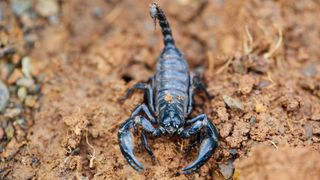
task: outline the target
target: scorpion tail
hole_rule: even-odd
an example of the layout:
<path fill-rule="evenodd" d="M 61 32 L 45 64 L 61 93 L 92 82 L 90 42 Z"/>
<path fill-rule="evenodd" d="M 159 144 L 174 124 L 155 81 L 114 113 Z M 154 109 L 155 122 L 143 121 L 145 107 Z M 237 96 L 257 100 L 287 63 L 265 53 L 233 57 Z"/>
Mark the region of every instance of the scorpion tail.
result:
<path fill-rule="evenodd" d="M 133 126 L 134 120 L 131 118 L 130 118 L 120 126 L 120 128 L 118 132 L 118 140 L 120 147 L 120 149 L 125 158 L 130 165 L 136 170 L 140 172 L 144 171 L 144 169 L 140 162 L 135 158 L 134 153 L 134 147 L 133 143 L 132 134 L 130 131 L 131 126 Z"/>
<path fill-rule="evenodd" d="M 201 144 L 200 151 L 197 158 L 193 163 L 182 169 L 182 170 L 184 174 L 188 174 L 192 173 L 197 170 L 209 160 L 212 155 L 213 155 L 214 151 L 218 145 L 217 142 L 218 139 L 217 138 L 218 133 L 214 125 L 209 121 L 208 120 L 207 131 L 206 129 L 208 138 L 207 136 L 206 140 L 205 138 Z"/>
<path fill-rule="evenodd" d="M 166 48 L 167 47 L 171 46 L 175 47 L 175 43 L 173 37 L 171 29 L 169 25 L 169 23 L 162 9 L 155 3 L 151 3 L 149 6 L 149 11 L 152 18 L 153 18 L 156 24 L 156 19 L 158 19 L 162 32 L 164 40 L 163 39 Z"/>

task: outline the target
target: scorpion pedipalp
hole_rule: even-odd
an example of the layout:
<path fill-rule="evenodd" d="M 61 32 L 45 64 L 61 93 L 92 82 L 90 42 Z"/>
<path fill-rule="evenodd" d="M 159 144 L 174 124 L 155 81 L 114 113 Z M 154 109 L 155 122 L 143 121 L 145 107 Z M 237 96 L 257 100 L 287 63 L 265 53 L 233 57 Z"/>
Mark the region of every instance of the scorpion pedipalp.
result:
<path fill-rule="evenodd" d="M 154 128 L 151 122 L 149 122 L 153 120 L 153 118 L 151 115 L 149 110 L 145 104 L 141 104 L 143 105 L 138 106 L 132 114 L 130 118 L 121 125 L 118 132 L 118 142 L 120 146 L 120 149 L 125 158 L 132 167 L 136 170 L 140 172 L 144 171 L 144 167 L 141 164 L 136 158 L 134 154 L 134 142 L 132 137 L 131 128 L 133 128 L 136 132 L 138 127 L 138 125 L 142 128 L 143 132 L 149 133 L 157 137 L 160 133 L 158 129 Z M 145 148 L 149 154 L 154 160 L 155 158 L 150 148 L 148 146 L 146 137 L 143 133 L 142 138 L 142 142 Z M 144 112 L 151 120 L 149 120 L 139 114 L 140 112 Z"/>
<path fill-rule="evenodd" d="M 195 124 L 181 133 L 182 137 L 188 137 L 201 131 L 201 128 L 205 128 L 204 131 L 205 132 L 204 136 L 206 136 L 202 142 L 201 144 L 199 153 L 196 160 L 192 163 L 184 168 L 182 170 L 184 174 L 189 174 L 197 170 L 210 159 L 215 150 L 218 145 L 218 134 L 217 130 L 213 124 L 208 120 L 206 115 L 202 114 L 192 120 L 189 121 Z"/>
<path fill-rule="evenodd" d="M 134 151 L 134 144 L 131 131 L 130 130 L 134 123 L 134 119 L 132 118 L 130 118 L 122 124 L 118 132 L 118 140 L 120 147 L 120 149 L 125 158 L 132 167 L 136 170 L 140 172 L 141 172 L 145 169 L 144 168 L 139 161 L 135 158 Z"/>

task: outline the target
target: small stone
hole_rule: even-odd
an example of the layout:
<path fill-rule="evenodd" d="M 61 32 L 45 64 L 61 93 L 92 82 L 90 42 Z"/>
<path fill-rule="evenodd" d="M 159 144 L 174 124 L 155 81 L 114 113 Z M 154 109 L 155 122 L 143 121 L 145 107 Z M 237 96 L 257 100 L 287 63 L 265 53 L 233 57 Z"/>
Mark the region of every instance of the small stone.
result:
<path fill-rule="evenodd" d="M 97 7 L 93 8 L 93 9 L 91 13 L 93 17 L 97 18 L 101 18 L 103 16 L 103 12 L 101 8 L 100 7 Z"/>
<path fill-rule="evenodd" d="M 37 104 L 37 97 L 35 96 L 27 96 L 24 103 L 26 106 L 31 107 L 31 108 L 36 106 Z"/>
<path fill-rule="evenodd" d="M 219 170 L 223 176 L 225 180 L 226 179 L 230 179 L 233 175 L 234 171 L 234 167 L 232 163 L 233 162 L 229 162 L 226 164 L 220 164 L 218 165 L 219 169 Z"/>
<path fill-rule="evenodd" d="M 21 79 L 17 80 L 16 84 L 21 87 L 32 88 L 34 85 L 34 80 L 32 78 L 28 78 L 24 77 L 25 78 L 19 78 Z"/>
<path fill-rule="evenodd" d="M 5 129 L 6 136 L 8 139 L 12 139 L 12 138 L 14 135 L 14 129 L 11 123 L 9 124 L 8 125 Z"/>
<path fill-rule="evenodd" d="M 237 150 L 235 149 L 230 149 L 229 152 L 231 155 L 236 155 L 237 154 Z"/>
<path fill-rule="evenodd" d="M 233 68 L 236 73 L 242 74 L 246 72 L 247 70 L 240 58 L 236 58 L 232 65 L 233 65 Z"/>
<path fill-rule="evenodd" d="M 23 75 L 21 71 L 22 70 L 16 69 L 15 69 L 8 79 L 8 83 L 11 84 L 15 83 L 17 80 L 23 77 Z"/>
<path fill-rule="evenodd" d="M 33 69 L 31 63 L 30 64 L 31 58 L 29 57 L 24 57 L 22 60 L 22 71 L 25 76 L 29 78 L 31 78 L 32 71 Z"/>
<path fill-rule="evenodd" d="M 29 47 L 33 47 L 35 42 L 38 40 L 38 36 L 36 34 L 32 33 L 29 33 L 24 36 L 24 40 L 27 46 Z"/>
<path fill-rule="evenodd" d="M 26 129 L 27 127 L 27 125 L 24 119 L 20 118 L 21 119 L 18 119 L 14 122 L 17 123 L 21 128 Z"/>
<path fill-rule="evenodd" d="M 240 77 L 239 82 L 239 91 L 243 94 L 249 94 L 252 90 L 255 83 L 255 80 L 252 75 L 244 75 Z"/>
<path fill-rule="evenodd" d="M 47 17 L 57 14 L 59 10 L 59 8 L 58 4 L 56 0 L 38 0 L 36 5 L 36 9 L 39 14 L 44 17 Z"/>
<path fill-rule="evenodd" d="M 305 137 L 307 140 L 311 139 L 311 138 L 313 134 L 313 128 L 311 123 L 306 123 L 304 127 L 305 133 Z"/>
<path fill-rule="evenodd" d="M 271 84 L 269 81 L 263 80 L 259 82 L 257 86 L 257 87 L 261 89 L 267 87 Z"/>
<path fill-rule="evenodd" d="M 244 107 L 242 103 L 237 99 L 235 99 L 229 96 L 225 95 L 223 97 L 224 101 L 228 106 L 229 107 L 232 109 L 244 110 Z"/>
<path fill-rule="evenodd" d="M 5 117 L 13 119 L 14 118 L 20 115 L 21 113 L 21 109 L 17 108 L 13 108 L 15 109 L 7 109 L 5 115 L 4 114 Z"/>
<path fill-rule="evenodd" d="M 58 14 L 57 14 L 50 16 L 48 20 L 49 20 L 50 24 L 55 25 L 59 24 L 60 22 L 60 18 Z"/>
<path fill-rule="evenodd" d="M 10 95 L 7 87 L 0 79 L 0 112 L 3 112 L 5 109 L 8 103 Z"/>
<path fill-rule="evenodd" d="M 256 117 L 252 116 L 250 119 L 250 125 L 253 126 L 255 125 L 257 121 Z"/>
<path fill-rule="evenodd" d="M 266 112 L 267 108 L 261 103 L 260 102 L 256 102 L 255 109 L 256 112 L 259 113 Z"/>
<path fill-rule="evenodd" d="M 15 94 L 17 92 L 18 88 L 16 85 L 10 85 L 12 86 L 8 86 L 9 93 L 11 94 Z"/>
<path fill-rule="evenodd" d="M 25 12 L 29 9 L 31 8 L 32 4 L 31 0 L 11 0 L 11 8 L 14 13 L 19 16 Z"/>
<path fill-rule="evenodd" d="M 286 129 L 285 130 L 285 126 L 282 124 L 280 124 L 278 128 L 278 132 L 281 134 L 284 134 Z"/>
<path fill-rule="evenodd" d="M 17 94 L 21 102 L 23 102 L 25 99 L 27 95 L 27 89 L 25 87 L 21 87 L 20 89 L 19 87 Z"/>
<path fill-rule="evenodd" d="M 316 75 L 317 74 L 317 70 L 315 65 L 310 65 L 308 66 L 303 68 L 302 70 L 302 74 L 305 76 L 311 77 Z"/>

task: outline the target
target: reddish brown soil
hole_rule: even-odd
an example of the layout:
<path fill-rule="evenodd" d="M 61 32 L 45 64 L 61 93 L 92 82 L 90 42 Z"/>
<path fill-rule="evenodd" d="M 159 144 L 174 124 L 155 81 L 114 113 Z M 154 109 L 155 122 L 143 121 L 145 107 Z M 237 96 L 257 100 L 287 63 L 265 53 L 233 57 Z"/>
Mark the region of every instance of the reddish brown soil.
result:
<path fill-rule="evenodd" d="M 299 179 L 320 179 L 319 169 L 320 133 L 320 27 L 319 18 L 320 4 L 318 0 L 297 1 L 291 2 L 286 0 L 270 1 L 228 1 L 218 0 L 202 1 L 180 0 L 159 2 L 169 18 L 177 44 L 184 53 L 192 68 L 202 66 L 204 70 L 204 78 L 209 92 L 214 98 L 209 102 L 197 96 L 194 115 L 205 112 L 217 127 L 221 135 L 219 147 L 211 160 L 197 172 L 186 176 L 178 170 L 195 159 L 197 148 L 187 158 L 183 153 L 183 148 L 188 145 L 188 141 L 166 138 L 150 139 L 150 144 L 158 160 L 155 164 L 145 151 L 139 150 L 136 138 L 136 156 L 146 168 L 145 172 L 140 174 L 133 170 L 121 155 L 117 141 L 117 128 L 130 114 L 134 107 L 142 101 L 142 93 L 137 93 L 123 104 L 116 102 L 133 83 L 146 79 L 153 74 L 156 59 L 162 47 L 162 39 L 158 26 L 155 32 L 153 22 L 148 13 L 148 1 L 127 0 L 117 1 L 89 0 L 91 1 L 70 0 L 64 2 L 61 7 L 61 21 L 59 25 L 44 27 L 36 47 L 32 51 L 31 57 L 36 60 L 34 66 L 45 75 L 40 103 L 40 109 L 36 114 L 34 124 L 28 131 L 27 141 L 22 143 L 11 140 L 2 156 L 8 156 L 20 149 L 11 160 L 5 164 L 4 173 L 6 178 L 17 179 L 72 179 L 76 178 L 117 179 L 221 179 L 218 164 L 223 163 L 232 158 L 237 158 L 234 179 Z M 243 105 L 243 110 L 229 108 L 224 101 L 223 96 L 229 96 L 240 101 Z M 97 7 L 102 8 L 102 16 L 98 18 L 92 16 L 92 10 Z"/>

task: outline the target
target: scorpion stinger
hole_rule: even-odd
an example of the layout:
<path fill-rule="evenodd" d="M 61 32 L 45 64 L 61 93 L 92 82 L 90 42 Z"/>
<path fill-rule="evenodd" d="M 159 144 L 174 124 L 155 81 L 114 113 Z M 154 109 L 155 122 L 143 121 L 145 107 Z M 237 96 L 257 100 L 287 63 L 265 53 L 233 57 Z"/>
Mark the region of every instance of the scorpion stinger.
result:
<path fill-rule="evenodd" d="M 130 88 L 124 98 L 128 98 L 135 90 L 143 90 L 145 94 L 144 103 L 140 105 L 132 112 L 131 117 L 120 126 L 118 133 L 118 142 L 122 153 L 130 165 L 136 170 L 140 172 L 144 170 L 143 166 L 136 158 L 134 154 L 134 144 L 132 136 L 131 129 L 138 131 L 138 127 L 142 128 L 141 137 L 142 143 L 145 149 L 153 159 L 156 159 L 151 149 L 148 145 L 147 136 L 148 134 L 158 138 L 161 135 L 178 136 L 182 138 L 200 137 L 201 141 L 201 147 L 198 156 L 194 162 L 181 170 L 186 174 L 192 173 L 197 170 L 209 160 L 218 144 L 218 133 L 215 127 L 210 121 L 205 114 L 200 115 L 190 120 L 184 120 L 191 115 L 193 107 L 193 97 L 196 91 L 200 90 L 204 92 L 209 96 L 204 85 L 200 79 L 190 75 L 188 64 L 180 50 L 176 47 L 170 27 L 164 12 L 159 8 L 157 4 L 153 3 L 149 7 L 150 14 L 153 19 L 158 21 L 162 31 L 164 46 L 156 65 L 156 74 L 151 78 L 149 82 L 139 83 Z"/>

